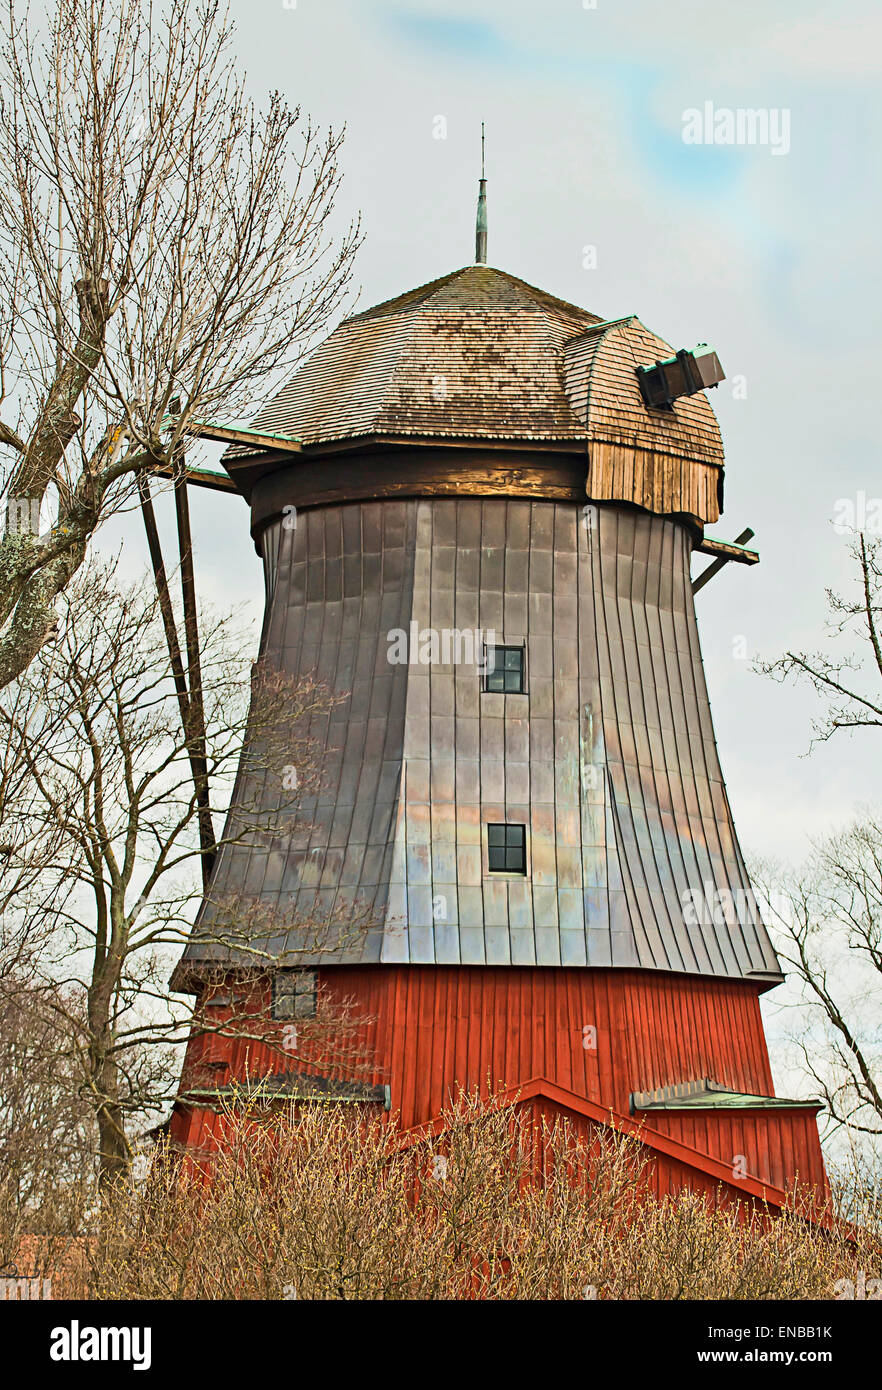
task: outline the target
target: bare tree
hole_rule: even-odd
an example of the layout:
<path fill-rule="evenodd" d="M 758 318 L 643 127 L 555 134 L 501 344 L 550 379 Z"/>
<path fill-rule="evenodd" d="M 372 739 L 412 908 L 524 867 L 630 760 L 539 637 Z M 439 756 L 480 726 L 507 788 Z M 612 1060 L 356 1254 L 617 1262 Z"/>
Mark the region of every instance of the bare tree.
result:
<path fill-rule="evenodd" d="M 276 95 L 259 112 L 247 98 L 233 56 L 234 28 L 216 0 L 171 0 L 161 11 L 147 0 L 55 0 L 45 24 L 16 0 L 6 0 L 0 63 L 0 448 L 5 457 L 6 531 L 0 543 L 0 688 L 23 671 L 56 629 L 55 601 L 82 562 L 90 536 L 107 513 L 127 504 L 139 468 L 174 474 L 197 423 L 247 410 L 281 369 L 289 368 L 342 301 L 359 235 L 351 226 L 335 244 L 330 225 L 339 184 L 340 133 L 320 131 Z M 54 521 L 40 534 L 41 513 Z"/>
<path fill-rule="evenodd" d="M 460 1093 L 446 1106 L 441 1123 L 416 1136 L 402 1133 L 398 1119 L 319 1104 L 230 1116 L 224 1146 L 214 1156 L 207 1185 L 201 1167 L 155 1164 L 141 1191 L 116 1193 L 98 1233 L 81 1247 L 80 1262 L 63 1293 L 80 1298 L 371 1300 L 757 1300 L 835 1297 L 838 1280 L 854 1280 L 879 1267 L 880 1242 L 873 1233 L 805 1220 L 812 1196 L 799 1193 L 781 1217 L 685 1191 L 658 1200 L 648 1190 L 647 1152 L 637 1139 L 603 1125 L 585 1134 L 565 1117 L 544 1118 Z"/>
<path fill-rule="evenodd" d="M 69 1234 L 94 1188 L 95 1119 L 83 1095 L 71 1056 L 66 1017 L 77 1012 L 80 999 L 73 997 L 60 1001 L 40 986 L 34 950 L 24 951 L 21 940 L 11 941 L 0 922 L 0 1184 L 0 1272 L 34 1273 L 22 1240 L 38 1226 L 43 1237 Z M 22 1254 L 29 1263 L 21 1269 Z"/>
<path fill-rule="evenodd" d="M 825 701 L 825 709 L 814 725 L 815 741 L 825 741 L 839 731 L 867 727 L 882 727 L 882 609 L 882 542 L 859 532 L 851 547 L 858 575 L 855 595 L 844 596 L 828 589 L 828 637 L 834 642 L 841 638 L 849 642 L 850 650 L 834 657 L 823 651 L 812 653 L 789 651 L 775 661 L 758 663 L 759 671 L 780 681 L 792 679 L 809 683 Z"/>
<path fill-rule="evenodd" d="M 825 1105 L 834 1126 L 858 1135 L 882 1137 L 882 1045 L 879 1026 L 882 1015 L 882 824 L 870 815 L 817 846 L 806 869 L 789 877 L 753 871 L 766 919 L 775 932 L 778 952 L 800 989 L 800 1004 L 796 1006 L 797 1025 L 788 1030 L 803 1067 Z"/>
<path fill-rule="evenodd" d="M 149 580 L 128 589 L 117 585 L 112 565 L 90 565 L 78 574 L 59 600 L 63 625 L 57 642 L 44 648 L 0 701 L 0 735 L 18 754 L 1 820 L 8 851 L 0 869 L 0 894 L 8 882 L 10 941 L 20 943 L 20 958 L 39 961 L 40 988 L 59 1021 L 54 1037 L 66 1039 L 67 1055 L 58 1064 L 77 1075 L 98 1126 L 101 1176 L 109 1180 L 127 1168 L 132 1152 L 127 1120 L 163 1105 L 179 1065 L 179 1043 L 187 1036 L 191 1011 L 170 1000 L 166 983 L 172 958 L 186 940 L 199 890 L 199 813 L 156 592 Z M 337 697 L 319 683 L 248 669 L 247 645 L 230 618 L 203 616 L 201 656 L 205 686 L 208 771 L 218 795 L 228 792 L 248 730 L 248 772 L 218 843 L 256 843 L 278 835 L 278 815 L 291 838 L 302 832 L 301 806 L 322 784 L 311 724 L 324 721 Z M 238 901 L 224 905 L 223 924 L 208 945 L 247 940 L 257 973 L 272 963 L 261 947 L 261 905 Z M 241 1012 L 224 1018 L 223 1031 L 260 1039 L 267 1034 L 267 1012 L 252 989 Z M 307 952 L 342 940 L 341 921 L 333 915 L 297 922 Z M 268 937 L 290 925 L 276 909 L 262 925 Z M 349 932 L 358 932 L 358 912 L 347 918 Z M 254 787 L 254 805 L 245 800 L 247 785 Z M 299 1029 L 307 1046 L 310 1027 Z"/>
<path fill-rule="evenodd" d="M 761 867 L 754 874 L 770 925 L 777 929 L 779 951 L 801 989 L 802 1026 L 790 1032 L 805 1069 L 825 1101 L 834 1125 L 856 1134 L 882 1136 L 882 1049 L 879 1038 L 880 1005 L 882 1001 L 882 822 L 869 811 L 847 829 L 817 844 L 804 871 L 787 876 Z M 851 548 L 857 572 L 856 592 L 848 597 L 827 590 L 829 642 L 849 644 L 841 654 L 792 652 L 758 667 L 774 679 L 808 681 L 824 701 L 823 711 L 814 722 L 814 741 L 825 741 L 842 731 L 882 727 L 882 543 L 859 532 Z"/>

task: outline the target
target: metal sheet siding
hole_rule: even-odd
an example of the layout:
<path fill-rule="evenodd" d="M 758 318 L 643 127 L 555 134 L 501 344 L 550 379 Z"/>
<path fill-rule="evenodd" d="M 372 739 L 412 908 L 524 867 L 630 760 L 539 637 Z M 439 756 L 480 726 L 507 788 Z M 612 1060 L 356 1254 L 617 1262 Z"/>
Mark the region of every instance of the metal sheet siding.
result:
<path fill-rule="evenodd" d="M 409 965 L 610 966 L 739 978 L 752 970 L 777 971 L 774 953 L 750 892 L 717 757 L 689 581 L 690 538 L 684 525 L 620 508 L 516 499 L 412 499 L 316 507 L 301 515 L 295 530 L 277 522 L 263 548 L 273 572 L 263 655 L 292 675 L 314 672 L 348 695 L 324 729 L 326 787 L 300 810 L 309 827 L 295 832 L 281 817 L 269 844 L 224 848 L 185 958 L 221 958 L 216 904 L 239 893 L 272 907 L 279 921 L 272 954 L 288 965 L 312 960 L 297 918 L 323 907 L 370 903 L 377 925 L 357 947 L 323 959 Z M 389 664 L 389 633 L 413 622 L 422 630 L 477 629 L 526 648 L 527 694 L 484 693 L 475 663 Z M 486 825 L 500 820 L 527 826 L 528 875 L 492 875 L 487 868 Z M 682 899 L 688 889 L 704 897 L 727 892 L 742 908 L 737 922 L 686 921 Z M 248 961 L 248 953 L 230 949 L 226 959 Z"/>

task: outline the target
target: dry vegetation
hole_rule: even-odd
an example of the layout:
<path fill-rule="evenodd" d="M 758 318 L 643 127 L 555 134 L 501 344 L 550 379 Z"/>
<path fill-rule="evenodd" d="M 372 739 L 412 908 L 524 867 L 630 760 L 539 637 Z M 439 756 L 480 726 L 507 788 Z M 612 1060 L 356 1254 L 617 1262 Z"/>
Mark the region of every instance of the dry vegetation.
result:
<path fill-rule="evenodd" d="M 640 1145 L 608 1131 L 587 1145 L 564 1124 L 539 1132 L 524 1115 L 463 1098 L 449 1113 L 445 1138 L 403 1148 L 396 1125 L 364 1120 L 344 1106 L 304 1109 L 293 1126 L 289 1116 L 228 1115 L 223 1151 L 181 1163 L 163 1152 L 140 1183 L 120 1185 L 99 1214 L 81 1209 L 77 1237 L 62 1255 L 57 1230 L 51 1243 L 57 1293 L 96 1299 L 574 1299 L 834 1299 L 836 1281 L 882 1268 L 878 1233 L 816 1226 L 793 1214 L 774 1219 L 737 1209 L 716 1210 L 689 1192 L 660 1203 L 640 1195 Z M 30 1273 L 45 1273 L 36 1239 L 29 1245 Z M 538 1144 L 545 1176 L 533 1182 Z"/>

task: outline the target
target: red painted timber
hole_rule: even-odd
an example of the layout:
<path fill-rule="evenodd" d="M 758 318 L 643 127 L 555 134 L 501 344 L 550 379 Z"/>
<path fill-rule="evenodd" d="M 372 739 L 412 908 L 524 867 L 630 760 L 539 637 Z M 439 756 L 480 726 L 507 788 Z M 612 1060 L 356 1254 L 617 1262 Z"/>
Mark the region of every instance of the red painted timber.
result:
<path fill-rule="evenodd" d="M 391 1105 L 406 1130 L 435 1119 L 460 1087 L 483 1092 L 520 1087 L 536 1076 L 608 1114 L 628 1116 L 630 1093 L 706 1077 L 742 1093 L 774 1095 L 757 987 L 749 983 L 637 971 L 528 967 L 338 966 L 318 972 L 329 1000 L 355 999 L 359 1014 L 373 1018 L 361 1031 L 373 1061 L 369 1081 L 391 1086 Z M 700 1155 L 731 1175 L 735 1154 L 744 1153 L 750 1180 L 779 1191 L 788 1189 L 796 1178 L 824 1187 L 824 1171 L 814 1114 L 801 1109 L 782 1111 L 650 1112 L 645 1118 L 660 1138 L 680 1146 L 683 1154 Z M 256 1040 L 193 1037 L 188 1050 L 182 1090 L 198 1075 L 204 1085 L 206 1057 L 216 1062 L 211 1075 L 217 1083 L 305 1067 L 295 1058 Z M 213 1132 L 210 1111 L 181 1106 L 172 1125 L 175 1139 L 188 1144 Z M 685 1157 L 659 1152 L 659 1184 L 681 1185 L 670 1163 L 682 1166 Z M 596 1028 L 596 1051 L 583 1047 L 585 1025 Z M 215 1068 L 222 1055 L 229 1063 L 225 1073 Z"/>

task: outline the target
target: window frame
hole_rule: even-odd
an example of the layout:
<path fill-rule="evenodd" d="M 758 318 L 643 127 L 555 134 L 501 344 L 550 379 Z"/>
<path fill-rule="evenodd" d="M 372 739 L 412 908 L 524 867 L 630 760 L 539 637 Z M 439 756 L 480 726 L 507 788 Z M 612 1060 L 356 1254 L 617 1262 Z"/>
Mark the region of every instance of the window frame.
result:
<path fill-rule="evenodd" d="M 498 642 L 491 645 L 486 643 L 484 648 L 485 656 L 482 677 L 482 692 L 506 695 L 527 695 L 527 662 L 526 643 L 504 642 Z M 520 686 L 518 690 L 495 689 L 489 684 L 491 677 L 496 675 L 501 669 L 503 676 L 508 669 L 504 663 L 500 666 L 494 657 L 494 667 L 492 672 L 487 670 L 487 654 L 491 650 L 495 653 L 516 652 L 520 654 L 520 664 L 519 668 Z"/>
<path fill-rule="evenodd" d="M 283 969 L 274 971 L 272 981 L 271 1016 L 274 1021 L 291 1022 L 315 1017 L 317 1008 L 317 972 L 313 969 L 301 967 L 293 969 Z M 283 1005 L 290 1002 L 290 1012 L 283 1009 Z"/>
<path fill-rule="evenodd" d="M 528 872 L 528 849 L 527 824 L 519 822 L 488 822 L 486 826 L 487 872 L 495 876 L 508 876 L 526 879 Z M 493 852 L 502 851 L 505 861 L 502 867 L 493 867 Z M 492 843 L 491 831 L 498 831 L 502 829 L 505 833 L 502 844 Z M 508 861 L 516 852 L 519 856 L 519 867 L 513 867 Z M 512 843 L 509 831 L 520 831 L 520 839 Z"/>

